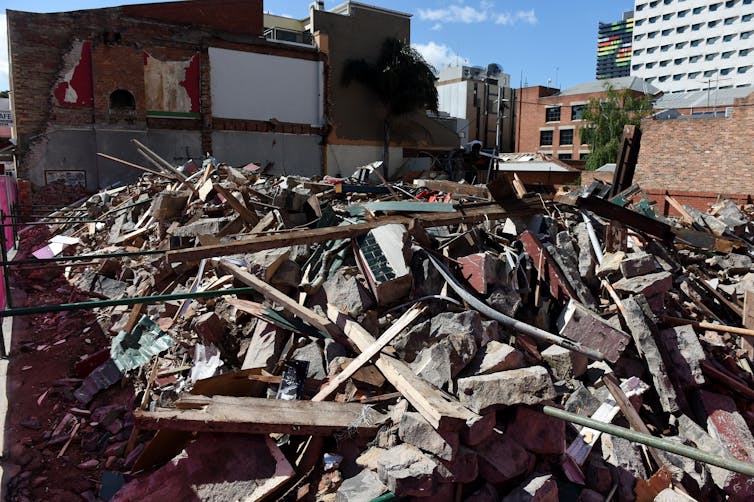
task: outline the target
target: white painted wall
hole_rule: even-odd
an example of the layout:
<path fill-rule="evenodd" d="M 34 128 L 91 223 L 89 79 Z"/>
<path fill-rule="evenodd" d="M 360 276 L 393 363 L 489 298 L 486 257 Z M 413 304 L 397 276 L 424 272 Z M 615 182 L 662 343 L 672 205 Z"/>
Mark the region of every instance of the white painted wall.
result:
<path fill-rule="evenodd" d="M 258 163 L 263 166 L 270 162 L 275 164 L 268 172 L 272 174 L 283 174 L 309 176 L 322 175 L 320 136 L 308 135 L 230 131 L 214 131 L 212 135 L 213 145 L 213 155 L 218 159 L 231 165 L 239 166 L 252 162 Z"/>
<path fill-rule="evenodd" d="M 282 122 L 308 124 L 318 126 L 323 124 L 323 67 L 321 62 L 222 49 L 210 47 L 212 115 L 216 117 L 234 119 L 257 120 L 269 120 L 274 118 Z"/>

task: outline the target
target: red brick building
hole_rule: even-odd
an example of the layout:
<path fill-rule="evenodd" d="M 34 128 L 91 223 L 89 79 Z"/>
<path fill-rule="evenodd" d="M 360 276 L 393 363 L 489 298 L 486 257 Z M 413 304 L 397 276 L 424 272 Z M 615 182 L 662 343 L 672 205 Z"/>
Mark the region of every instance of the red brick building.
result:
<path fill-rule="evenodd" d="M 706 203 L 714 201 L 719 195 L 743 201 L 754 194 L 754 95 L 753 91 L 748 97 L 736 99 L 726 112 L 717 116 L 701 115 L 684 115 L 670 119 L 648 118 L 642 121 L 642 137 L 640 153 L 634 180 L 657 200 L 662 200 L 662 195 L 667 191 L 683 203 L 706 209 Z"/>
<path fill-rule="evenodd" d="M 616 90 L 627 89 L 637 96 L 645 94 L 655 95 L 660 91 L 636 77 L 621 77 L 613 79 L 602 80 L 581 84 L 562 90 L 540 86 L 529 87 L 518 90 L 515 104 L 516 110 L 516 152 L 539 152 L 561 160 L 585 160 L 589 153 L 589 146 L 582 143 L 580 130 L 584 125 L 581 116 L 588 101 L 593 98 L 602 98 L 605 94 L 605 84 L 610 83 Z"/>

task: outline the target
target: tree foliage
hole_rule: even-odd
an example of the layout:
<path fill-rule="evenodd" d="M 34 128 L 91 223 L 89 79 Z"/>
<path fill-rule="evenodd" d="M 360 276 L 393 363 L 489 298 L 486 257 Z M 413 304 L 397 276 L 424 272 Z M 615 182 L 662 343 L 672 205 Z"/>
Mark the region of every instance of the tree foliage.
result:
<path fill-rule="evenodd" d="M 8 90 L 3 90 L 5 91 L 0 91 L 0 98 L 9 98 L 9 95 L 10 91 Z"/>
<path fill-rule="evenodd" d="M 376 115 L 383 121 L 384 137 L 383 170 L 386 176 L 389 160 L 389 145 L 391 124 L 401 116 L 415 111 L 428 109 L 436 112 L 438 107 L 438 94 L 435 85 L 436 78 L 433 69 L 416 50 L 409 45 L 395 38 L 387 38 L 383 43 L 378 59 L 374 64 L 362 59 L 350 59 L 345 62 L 342 80 L 344 87 L 357 83 L 367 88 L 377 103 Z"/>
<path fill-rule="evenodd" d="M 585 108 L 582 117 L 586 125 L 581 131 L 582 143 L 589 144 L 591 150 L 586 163 L 586 170 L 592 170 L 596 169 L 607 163 L 612 163 L 616 162 L 624 125 L 631 125 L 639 126 L 642 119 L 652 113 L 652 98 L 647 95 L 636 96 L 628 89 L 615 90 L 608 82 L 606 86 L 605 96 L 600 99 L 594 98 L 590 99 Z"/>

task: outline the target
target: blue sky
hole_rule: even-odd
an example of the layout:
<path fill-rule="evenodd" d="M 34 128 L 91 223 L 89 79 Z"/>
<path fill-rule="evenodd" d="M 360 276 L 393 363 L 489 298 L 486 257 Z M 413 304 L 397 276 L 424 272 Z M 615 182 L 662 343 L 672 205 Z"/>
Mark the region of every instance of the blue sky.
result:
<path fill-rule="evenodd" d="M 547 84 L 549 79 L 553 86 L 565 87 L 594 79 L 595 70 L 597 25 L 599 21 L 608 22 L 619 20 L 623 12 L 633 7 L 633 0 L 365 0 L 361 2 L 412 14 L 412 42 L 433 65 L 439 68 L 449 64 L 467 64 L 485 66 L 490 63 L 499 63 L 511 77 L 511 85 L 517 87 L 521 81 L 528 85 Z M 141 1 L 71 0 L 65 2 L 45 0 L 2 0 L 0 18 L 0 90 L 8 88 L 5 9 L 45 12 L 84 9 L 145 2 Z M 298 18 L 307 16 L 309 0 L 265 0 L 265 11 Z M 325 6 L 328 10 L 346 0 L 326 0 Z"/>

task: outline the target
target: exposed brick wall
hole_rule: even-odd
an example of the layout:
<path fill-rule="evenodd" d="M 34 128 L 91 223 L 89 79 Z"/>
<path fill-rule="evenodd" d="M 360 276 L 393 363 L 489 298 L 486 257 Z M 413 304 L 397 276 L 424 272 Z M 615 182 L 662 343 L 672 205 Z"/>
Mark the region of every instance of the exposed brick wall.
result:
<path fill-rule="evenodd" d="M 213 46 L 311 60 L 322 58 L 315 48 L 297 47 L 270 43 L 259 37 L 262 32 L 262 0 L 195 0 L 190 2 L 151 4 L 48 14 L 8 11 L 12 97 L 18 141 L 18 167 L 20 176 L 26 176 L 29 166 L 41 164 L 45 155 L 45 133 L 52 128 L 92 126 L 132 130 L 144 130 L 149 128 L 202 130 L 202 151 L 212 152 L 212 132 L 213 128 L 208 47 Z M 200 119 L 179 119 L 147 117 L 144 75 L 144 52 L 162 61 L 184 61 L 199 53 Z M 92 60 L 90 74 L 93 81 L 93 98 L 86 102 L 61 103 L 54 92 L 71 68 L 71 61 L 81 57 L 81 42 L 88 42 Z M 135 97 L 136 110 L 131 111 L 110 111 L 110 94 L 117 89 L 127 90 Z"/>
<path fill-rule="evenodd" d="M 728 199 L 739 205 L 748 204 L 752 204 L 752 196 L 745 194 L 720 193 L 701 191 L 684 191 L 662 190 L 645 190 L 647 197 L 651 200 L 657 202 L 655 208 L 656 212 L 666 215 L 675 216 L 677 217 L 681 215 L 665 200 L 665 196 L 669 195 L 683 205 L 690 206 L 705 212 L 710 209 L 710 206 L 722 199 Z"/>
<path fill-rule="evenodd" d="M 644 190 L 698 191 L 719 194 L 754 194 L 754 142 L 752 134 L 754 130 L 754 92 L 747 97 L 736 100 L 731 118 L 711 118 L 660 120 L 646 119 L 642 121 L 642 138 L 638 164 L 634 181 L 640 184 Z"/>
<path fill-rule="evenodd" d="M 566 153 L 571 154 L 571 159 L 582 159 L 580 152 L 589 150 L 589 146 L 581 144 L 581 138 L 580 129 L 584 126 L 584 122 L 580 120 L 571 120 L 572 105 L 579 104 L 584 104 L 593 98 L 604 98 L 605 91 L 561 96 L 556 94 L 559 90 L 541 86 L 534 86 L 517 90 L 517 94 L 515 106 L 516 122 L 516 143 L 515 152 L 529 152 L 542 151 L 557 159 L 559 153 Z M 561 105 L 560 121 L 546 122 L 546 108 L 556 105 Z M 540 128 L 553 128 L 553 140 L 551 146 L 540 145 Z M 574 129 L 572 144 L 560 145 L 559 138 L 559 129 Z M 641 96 L 640 92 L 630 91 L 635 96 Z"/>

